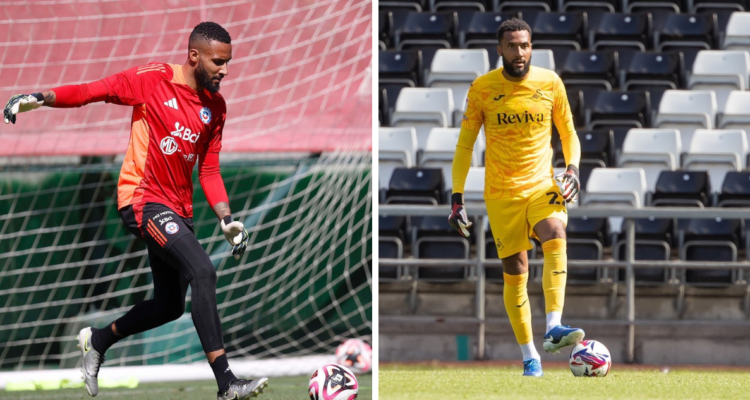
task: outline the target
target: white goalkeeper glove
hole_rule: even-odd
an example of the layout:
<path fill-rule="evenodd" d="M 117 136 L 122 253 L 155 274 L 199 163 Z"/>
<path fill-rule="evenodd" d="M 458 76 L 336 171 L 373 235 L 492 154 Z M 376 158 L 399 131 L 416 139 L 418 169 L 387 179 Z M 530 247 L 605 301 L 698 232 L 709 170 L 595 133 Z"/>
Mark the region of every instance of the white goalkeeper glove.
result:
<path fill-rule="evenodd" d="M 577 167 L 571 164 L 567 167 L 566 171 L 554 177 L 556 180 L 562 183 L 562 196 L 567 203 L 574 203 L 577 201 L 580 189 L 579 171 Z"/>
<path fill-rule="evenodd" d="M 42 106 L 44 102 L 44 98 L 41 92 L 27 95 L 25 94 L 20 94 L 12 96 L 4 108 L 4 120 L 6 124 L 11 123 L 15 124 L 16 120 L 16 114 L 33 110 Z"/>
<path fill-rule="evenodd" d="M 221 221 L 221 227 L 225 237 L 232 247 L 233 245 L 231 253 L 237 261 L 245 252 L 249 239 L 249 235 L 242 222 L 238 221 L 233 221 L 231 216 L 226 216 Z"/>

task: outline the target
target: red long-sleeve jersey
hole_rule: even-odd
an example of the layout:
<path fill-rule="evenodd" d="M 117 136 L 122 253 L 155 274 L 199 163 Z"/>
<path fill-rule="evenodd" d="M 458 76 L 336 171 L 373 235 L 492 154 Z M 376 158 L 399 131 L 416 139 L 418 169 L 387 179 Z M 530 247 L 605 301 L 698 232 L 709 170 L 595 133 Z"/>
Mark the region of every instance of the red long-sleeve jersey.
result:
<path fill-rule="evenodd" d="M 182 217 L 189 218 L 193 216 L 192 196 L 193 192 L 192 174 L 196 161 L 200 158 L 200 180 L 211 206 L 221 201 L 227 201 L 227 196 L 219 172 L 218 153 L 221 149 L 222 132 L 226 117 L 226 105 L 222 95 L 204 90 L 198 93 L 187 85 L 180 65 L 160 63 L 151 63 L 143 66 L 135 67 L 93 83 L 52 89 L 57 94 L 56 107 L 76 107 L 95 101 L 133 106 L 131 136 L 119 177 L 118 188 L 118 210 L 132 204 L 138 213 L 146 202 L 157 202 L 169 207 Z"/>

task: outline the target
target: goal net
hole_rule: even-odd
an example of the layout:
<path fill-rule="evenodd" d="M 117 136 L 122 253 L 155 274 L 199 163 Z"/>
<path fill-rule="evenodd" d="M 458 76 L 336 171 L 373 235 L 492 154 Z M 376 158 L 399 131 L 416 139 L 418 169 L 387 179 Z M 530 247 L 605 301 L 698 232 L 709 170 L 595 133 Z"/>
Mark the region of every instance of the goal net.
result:
<path fill-rule="evenodd" d="M 66 1 L 11 2 L 0 20 L 0 36 L 6 38 L 0 51 L 0 98 L 66 84 L 88 82 L 149 61 L 184 62 L 189 31 L 201 20 L 220 22 L 232 36 L 234 55 L 221 89 L 229 105 L 222 156 L 222 172 L 234 217 L 243 221 L 250 234 L 250 245 L 242 259 L 234 261 L 195 175 L 194 216 L 196 234 L 215 265 L 218 276 L 217 299 L 228 357 L 237 360 L 275 360 L 269 374 L 302 373 L 293 367 L 302 357 L 328 355 L 347 338 L 371 339 L 371 98 L 369 70 L 371 54 L 371 5 L 369 1 L 236 1 L 216 2 L 171 0 L 163 2 L 70 0 Z M 5 125 L 0 133 L 0 317 L 0 370 L 71 369 L 80 359 L 74 337 L 83 326 L 100 327 L 118 318 L 138 302 L 151 298 L 153 290 L 145 245 L 126 230 L 117 211 L 116 188 L 120 165 L 128 140 L 131 109 L 101 103 L 69 110 L 43 108 L 18 117 L 17 125 Z M 106 367 L 204 362 L 205 358 L 190 316 L 190 291 L 184 316 L 151 331 L 126 338 L 108 350 Z"/>

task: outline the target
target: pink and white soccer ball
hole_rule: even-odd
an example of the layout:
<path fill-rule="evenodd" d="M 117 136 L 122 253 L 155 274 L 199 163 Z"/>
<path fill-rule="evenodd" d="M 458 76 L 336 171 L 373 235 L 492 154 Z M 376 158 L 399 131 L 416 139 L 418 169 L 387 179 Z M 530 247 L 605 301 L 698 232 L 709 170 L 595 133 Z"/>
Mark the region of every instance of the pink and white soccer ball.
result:
<path fill-rule="evenodd" d="M 603 377 L 607 375 L 611 367 L 611 358 L 609 350 L 600 342 L 593 340 L 583 340 L 576 345 L 573 349 L 570 356 L 569 363 L 572 373 L 576 376 L 599 377 Z"/>
<path fill-rule="evenodd" d="M 357 374 L 361 374 L 370 371 L 372 359 L 372 350 L 370 345 L 359 339 L 350 339 L 339 345 L 336 351 L 336 362 L 341 365 L 348 367 Z"/>
<path fill-rule="evenodd" d="M 358 382 L 353 372 L 344 366 L 335 364 L 329 364 L 321 367 L 312 374 L 309 383 L 309 394 L 310 400 L 353 400 L 357 398 L 358 394 Z"/>

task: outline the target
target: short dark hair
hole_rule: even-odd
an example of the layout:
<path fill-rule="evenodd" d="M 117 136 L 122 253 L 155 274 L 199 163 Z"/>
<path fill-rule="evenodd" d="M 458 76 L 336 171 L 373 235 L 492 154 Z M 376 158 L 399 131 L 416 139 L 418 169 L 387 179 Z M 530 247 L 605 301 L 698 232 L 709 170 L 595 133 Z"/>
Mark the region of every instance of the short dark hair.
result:
<path fill-rule="evenodd" d="M 208 42 L 215 40 L 222 43 L 231 44 L 231 38 L 228 32 L 219 24 L 212 22 L 200 22 L 193 30 L 189 38 L 189 46 L 192 47 L 197 44 L 198 41 L 203 41 Z"/>
<path fill-rule="evenodd" d="M 497 37 L 498 43 L 501 43 L 504 33 L 507 32 L 523 31 L 524 30 L 529 32 L 529 36 L 531 36 L 531 29 L 527 22 L 516 18 L 511 18 L 511 19 L 504 21 L 500 26 L 497 31 Z"/>

